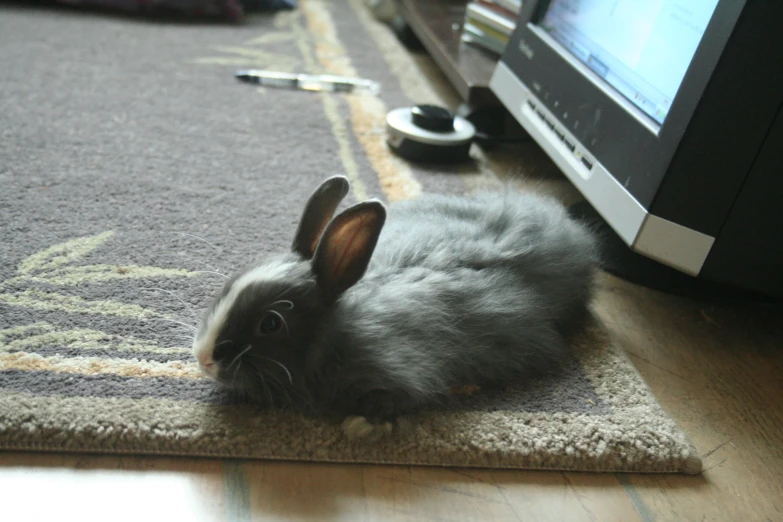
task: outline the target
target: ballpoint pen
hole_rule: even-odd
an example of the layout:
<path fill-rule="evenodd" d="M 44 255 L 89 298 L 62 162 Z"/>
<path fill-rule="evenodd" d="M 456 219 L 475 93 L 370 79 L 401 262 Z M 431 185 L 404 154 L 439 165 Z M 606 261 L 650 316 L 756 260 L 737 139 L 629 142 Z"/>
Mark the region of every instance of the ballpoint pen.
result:
<path fill-rule="evenodd" d="M 379 83 L 371 80 L 330 75 L 314 75 L 250 69 L 246 70 L 238 70 L 235 75 L 238 80 L 248 83 L 269 87 L 315 91 L 338 92 L 368 91 L 372 93 L 377 93 L 381 90 Z"/>

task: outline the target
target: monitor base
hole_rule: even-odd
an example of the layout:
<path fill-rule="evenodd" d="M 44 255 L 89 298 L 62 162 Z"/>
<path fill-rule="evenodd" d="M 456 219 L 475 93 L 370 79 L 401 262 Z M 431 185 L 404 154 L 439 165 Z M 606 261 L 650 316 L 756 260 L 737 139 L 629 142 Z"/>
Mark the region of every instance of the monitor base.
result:
<path fill-rule="evenodd" d="M 668 294 L 713 304 L 728 303 L 763 304 L 783 304 L 783 300 L 696 277 L 690 276 L 633 251 L 600 216 L 588 202 L 582 201 L 569 207 L 569 214 L 576 219 L 585 222 L 595 230 L 598 236 L 602 258 L 602 270 L 629 282 Z"/>

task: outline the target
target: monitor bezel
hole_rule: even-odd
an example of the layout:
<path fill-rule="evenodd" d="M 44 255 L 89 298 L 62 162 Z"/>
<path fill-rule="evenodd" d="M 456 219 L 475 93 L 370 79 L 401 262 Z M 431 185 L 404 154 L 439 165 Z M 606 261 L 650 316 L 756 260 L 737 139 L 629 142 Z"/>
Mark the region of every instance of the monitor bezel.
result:
<path fill-rule="evenodd" d="M 568 130 L 611 175 L 646 209 L 651 203 L 683 135 L 745 5 L 746 0 L 719 2 L 690 64 L 666 119 L 660 125 L 618 92 L 537 25 L 549 6 L 550 0 L 540 2 L 526 1 L 518 19 L 518 27 L 511 37 L 501 60 L 535 95 L 562 127 Z"/>

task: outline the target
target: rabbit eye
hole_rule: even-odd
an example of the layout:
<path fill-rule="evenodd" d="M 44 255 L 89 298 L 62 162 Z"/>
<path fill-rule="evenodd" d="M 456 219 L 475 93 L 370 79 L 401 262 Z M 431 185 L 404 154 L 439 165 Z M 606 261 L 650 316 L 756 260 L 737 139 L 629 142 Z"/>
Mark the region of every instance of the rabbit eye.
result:
<path fill-rule="evenodd" d="M 269 312 L 263 316 L 259 324 L 258 333 L 262 335 L 270 335 L 278 332 L 282 326 L 282 321 L 279 315 L 275 313 Z"/>

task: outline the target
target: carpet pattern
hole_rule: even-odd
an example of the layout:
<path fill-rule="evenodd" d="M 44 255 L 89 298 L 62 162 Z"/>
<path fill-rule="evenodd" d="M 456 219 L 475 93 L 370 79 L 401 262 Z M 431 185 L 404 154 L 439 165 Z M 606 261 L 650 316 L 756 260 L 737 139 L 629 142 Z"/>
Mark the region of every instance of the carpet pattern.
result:
<path fill-rule="evenodd" d="M 452 406 L 407 417 L 395 435 L 371 443 L 346 439 L 339 426 L 235 403 L 200 375 L 189 349 L 194 319 L 222 282 L 221 275 L 262 254 L 287 248 L 306 197 L 324 177 L 339 172 L 351 178 L 353 189 L 345 205 L 374 196 L 389 201 L 415 197 L 423 191 L 462 193 L 486 181 L 481 164 L 455 175 L 437 168 L 416 168 L 389 154 L 384 143 L 384 116 L 389 109 L 416 101 L 437 101 L 409 57 L 386 30 L 371 19 L 360 0 L 333 2 L 308 0 L 295 11 L 256 17 L 240 27 L 182 25 L 54 9 L 0 6 L 0 55 L 5 75 L 0 98 L 0 338 L 0 449 L 181 455 L 510 468 L 699 473 L 702 463 L 686 437 L 662 410 L 638 374 L 596 322 L 578 339 L 564 376 L 520 385 L 517 389 L 461 396 Z M 253 88 L 235 82 L 231 74 L 237 66 L 364 76 L 382 82 L 382 95 L 336 95 Z"/>

